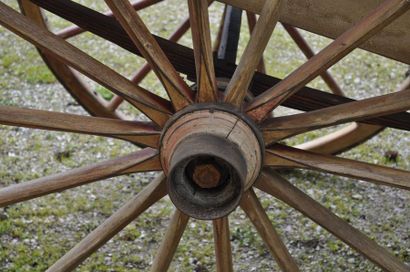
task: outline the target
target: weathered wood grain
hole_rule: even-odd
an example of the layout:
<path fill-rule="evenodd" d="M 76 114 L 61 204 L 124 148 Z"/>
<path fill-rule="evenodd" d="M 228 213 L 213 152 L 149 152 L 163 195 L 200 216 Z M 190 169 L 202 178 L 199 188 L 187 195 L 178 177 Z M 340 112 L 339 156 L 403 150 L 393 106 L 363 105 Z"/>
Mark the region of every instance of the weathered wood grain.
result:
<path fill-rule="evenodd" d="M 383 0 L 347 0 L 339 1 L 317 0 L 288 0 L 284 6 L 280 18 L 280 22 L 284 23 L 324 36 L 335 39 L 348 29 L 350 28 L 352 24 L 360 20 L 363 16 L 383 2 Z M 410 15 L 409 13 L 394 22 L 372 38 L 360 46 L 361 48 L 405 63 L 410 64 L 410 49 L 407 44 L 410 44 L 410 30 L 408 22 L 410 21 Z M 260 13 L 266 0 L 220 0 L 218 1 L 236 6 L 248 11 L 256 13 Z"/>
<path fill-rule="evenodd" d="M 257 197 L 254 191 L 251 189 L 245 193 L 241 201 L 241 207 L 245 212 L 257 230 L 262 239 L 277 262 L 282 271 L 293 272 L 299 271 L 297 264 L 290 254 L 282 240 L 279 235 L 274 228 L 262 206 Z"/>
<path fill-rule="evenodd" d="M 127 121 L 115 119 L 93 117 L 76 115 L 72 114 L 46 111 L 5 106 L 0 106 L 0 124 L 41 129 L 58 131 L 62 131 L 85 134 L 103 136 L 121 139 L 135 143 L 135 144 L 157 148 L 159 144 L 159 139 L 161 132 L 157 130 L 153 123 L 136 121 Z"/>
<path fill-rule="evenodd" d="M 133 53 L 141 55 L 139 51 L 119 24 L 113 19 L 72 1 L 64 0 L 54 0 L 52 3 L 47 0 L 30 0 L 45 9 L 59 16 L 80 26 L 85 29 L 114 43 Z M 288 99 L 284 101 L 283 105 L 292 108 L 304 111 L 309 111 L 349 102 L 353 101 L 352 99 L 323 92 L 308 87 L 304 87 Z M 190 78 L 196 79 L 195 67 L 194 54 L 192 50 L 188 48 L 159 37 L 155 37 L 167 56 L 178 71 L 185 74 Z M 364 121 L 367 123 L 374 124 L 401 129 L 410 130 L 410 114 L 406 113 L 402 113 Z M 253 78 L 251 90 L 254 96 L 258 96 L 268 89 L 278 84 L 282 80 L 260 73 L 256 72 Z M 231 78 L 236 68 L 236 65 L 226 65 L 226 63 L 215 61 L 215 68 L 217 77 L 222 77 Z"/>
<path fill-rule="evenodd" d="M 212 102 L 217 101 L 217 90 L 212 48 L 210 28 L 208 9 L 208 0 L 188 0 L 188 3 L 192 33 L 192 38 L 194 51 L 196 71 L 197 87 L 198 88 L 197 101 L 201 103 Z"/>
<path fill-rule="evenodd" d="M 179 110 L 193 103 L 193 96 L 192 92 L 186 83 L 179 75 L 158 44 L 142 20 L 134 9 L 128 0 L 105 0 L 115 16 L 136 46 L 153 69 L 159 79 L 162 83 L 170 98 L 175 110 Z"/>
<path fill-rule="evenodd" d="M 169 225 L 157 252 L 150 270 L 152 272 L 160 272 L 167 271 L 171 263 L 177 249 L 179 243 L 186 228 L 189 218 L 189 217 L 178 210 L 176 210 L 173 215 L 169 224 Z"/>
<path fill-rule="evenodd" d="M 349 53 L 393 21 L 405 13 L 410 7 L 410 2 L 403 0 L 385 0 L 383 3 L 353 26 L 320 52 L 305 63 L 274 87 L 257 97 L 247 108 L 248 114 L 254 119 L 259 122 L 263 120 L 271 111 L 279 105 L 287 98 L 299 90 L 308 83 L 341 59 Z"/>
<path fill-rule="evenodd" d="M 282 24 L 284 28 L 296 44 L 306 57 L 308 59 L 312 58 L 315 54 L 313 50 L 304 38 L 298 29 L 290 25 L 286 24 Z M 332 92 L 333 93 L 337 95 L 343 95 L 343 92 L 335 80 L 328 71 L 324 71 L 320 76 Z"/>
<path fill-rule="evenodd" d="M 89 234 L 85 237 L 74 247 L 47 270 L 47 272 L 53 272 L 72 271 L 87 258 L 134 220 L 142 213 L 159 200 L 166 195 L 165 177 L 161 174 L 140 192 L 106 220 Z"/>
<path fill-rule="evenodd" d="M 341 124 L 356 121 L 360 121 L 394 113 L 410 110 L 410 89 L 407 89 L 389 94 L 361 100 L 310 112 L 275 118 L 272 118 L 263 123 L 263 132 L 266 145 L 294 135 L 303 133 L 308 131 Z"/>
<path fill-rule="evenodd" d="M 267 156 L 276 156 L 282 159 L 290 161 L 292 165 L 319 171 L 324 172 L 332 173 L 337 175 L 350 177 L 375 183 L 410 190 L 410 172 L 404 170 L 381 166 L 334 156 L 315 153 L 294 148 L 281 145 L 278 144 L 271 147 L 266 151 Z M 267 161 L 271 161 L 268 158 Z"/>
<path fill-rule="evenodd" d="M 229 222 L 228 217 L 224 217 L 219 219 L 213 220 L 213 228 L 214 244 L 216 260 L 216 272 L 233 272 L 232 254 L 231 247 L 229 226 Z"/>
<path fill-rule="evenodd" d="M 409 267 L 404 264 L 396 257 L 375 242 L 327 209 L 291 184 L 273 171 L 269 170 L 263 172 L 256 184 L 256 187 L 284 202 L 299 211 L 330 232 L 363 255 L 368 259 L 379 266 L 386 271 L 395 272 L 409 272 Z"/>
<path fill-rule="evenodd" d="M 60 60 L 78 70 L 118 95 L 122 95 L 129 102 L 145 113 L 152 120 L 162 126 L 168 119 L 171 112 L 167 101 L 140 87 L 136 86 L 124 77 L 72 45 L 43 28 L 36 25 L 29 19 L 2 3 L 0 3 L 0 24 L 4 26 L 18 35 L 35 45 L 52 54 Z"/>
<path fill-rule="evenodd" d="M 261 15 L 256 23 L 255 27 L 252 32 L 249 42 L 246 47 L 238 66 L 235 71 L 225 91 L 226 93 L 225 102 L 232 104 L 238 107 L 241 106 L 246 95 L 255 71 L 257 68 L 263 55 L 265 49 L 272 34 L 278 20 L 282 1 L 280 0 L 273 0 L 265 3 Z"/>
<path fill-rule="evenodd" d="M 48 194 L 61 191 L 96 181 L 122 175 L 136 172 L 157 171 L 161 170 L 161 166 L 158 158 L 157 151 L 150 148 L 148 148 L 138 152 L 122 157 L 67 171 L 63 173 L 49 176 L 13 185 L 0 189 L 0 207 L 39 197 Z"/>

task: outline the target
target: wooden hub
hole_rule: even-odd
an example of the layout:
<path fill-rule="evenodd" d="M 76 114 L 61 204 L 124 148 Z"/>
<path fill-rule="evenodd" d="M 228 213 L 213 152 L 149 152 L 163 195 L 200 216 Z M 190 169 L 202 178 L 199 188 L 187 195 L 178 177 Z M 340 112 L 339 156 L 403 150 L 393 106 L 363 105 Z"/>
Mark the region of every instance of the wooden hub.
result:
<path fill-rule="evenodd" d="M 215 219 L 225 216 L 237 207 L 243 192 L 251 187 L 261 170 L 262 162 L 263 147 L 260 135 L 249 120 L 229 108 L 222 106 L 204 104 L 186 109 L 172 119 L 165 129 L 161 139 L 161 162 L 168 179 L 168 185 L 169 195 L 174 204 L 183 212 L 198 219 Z"/>
<path fill-rule="evenodd" d="M 189 215 L 201 219 L 218 219 L 212 221 L 215 246 L 215 271 L 233 272 L 228 214 L 239 204 L 255 227 L 282 271 L 299 271 L 298 264 L 292 257 L 271 222 L 253 189 L 253 185 L 297 210 L 334 235 L 385 271 L 410 272 L 409 267 L 398 258 L 307 195 L 270 168 L 302 168 L 410 190 L 410 172 L 334 156 L 364 142 L 387 127 L 409 130 L 410 78 L 406 80 L 397 92 L 356 101 L 347 98 L 327 70 L 359 46 L 368 50 L 405 63 L 410 63 L 410 11 L 410 0 L 315 1 L 274 1 L 218 0 L 226 5 L 218 32 L 211 34 L 208 5 L 214 1 L 187 0 L 189 16 L 168 40 L 154 35 L 136 11 L 163 1 L 159 0 L 104 0 L 111 10 L 104 14 L 73 1 L 61 0 L 18 0 L 24 15 L 0 1 L 0 24 L 34 45 L 56 77 L 75 99 L 92 116 L 84 116 L 0 105 L 0 124 L 122 139 L 146 148 L 130 154 L 0 189 L 0 208 L 111 177 L 141 172 L 166 172 L 160 175 L 50 267 L 47 271 L 72 271 L 115 235 L 168 193 L 176 207 L 150 271 L 167 271 L 189 220 Z M 89 31 L 145 59 L 147 63 L 129 80 L 65 40 L 85 31 Z M 266 74 L 262 57 L 278 20 L 309 60 L 282 80 Z M 296 147 L 287 146 L 282 140 L 305 133 L 350 122 L 355 123 Z M 316 55 L 297 28 L 335 39 Z M 138 85 L 152 69 L 167 93 L 168 100 Z M 237 63 L 241 15 L 245 11 L 251 33 L 249 41 Z M 140 111 L 151 121 L 126 121 L 121 106 L 124 102 Z M 106 88 L 114 96 L 109 102 L 100 97 L 92 86 L 83 81 L 84 76 Z M 55 18 L 47 22 L 42 8 L 74 24 L 58 31 L 58 25 L 52 26 Z M 305 87 L 319 75 L 335 95 Z M 293 115 L 276 117 L 271 115 L 280 105 L 304 111 Z M 175 43 L 191 27 L 192 49 Z M 213 41 L 218 52 L 216 61 L 212 45 Z M 196 91 L 189 87 L 195 81 Z M 183 73 L 190 82 L 180 77 Z"/>

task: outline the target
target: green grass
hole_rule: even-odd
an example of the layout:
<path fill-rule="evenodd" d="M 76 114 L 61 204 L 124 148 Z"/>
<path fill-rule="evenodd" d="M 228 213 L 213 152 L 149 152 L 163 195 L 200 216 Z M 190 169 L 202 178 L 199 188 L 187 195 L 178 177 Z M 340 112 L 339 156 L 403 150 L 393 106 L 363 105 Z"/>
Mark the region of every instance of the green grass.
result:
<path fill-rule="evenodd" d="M 151 181 L 152 176 L 136 174 L 103 181 L 0 209 L 0 271 L 43 271 Z M 390 250 L 403 261 L 410 262 L 408 236 L 409 222 L 408 193 L 311 171 L 283 171 L 283 175 L 299 188 Z M 0 125 L 0 187 L 22 182 L 126 154 L 136 150 L 134 146 L 120 141 L 82 135 L 13 128 Z M 74 102 L 58 83 L 43 61 L 34 47 L 0 27 L 0 104 L 86 114 L 79 107 L 71 106 Z M 258 192 L 269 217 L 304 271 L 379 271 L 374 266 L 320 227 L 282 203 Z M 133 222 L 85 262 L 77 271 L 147 271 L 159 244 L 162 239 L 174 209 L 169 199 L 164 199 Z M 402 79 L 407 66 L 357 50 L 353 54 L 332 68 L 332 73 L 350 97 L 367 97 L 392 92 Z M 255 230 L 242 211 L 236 210 L 230 218 L 231 236 L 236 271 L 277 271 L 278 268 Z M 171 271 L 214 271 L 212 223 L 190 220 L 171 267 Z M 348 158 L 404 169 L 410 169 L 409 134 L 388 128 L 373 139 L 342 155 Z M 69 41 L 128 78 L 135 73 L 145 61 L 90 34 L 84 34 Z M 265 53 L 268 74 L 283 78 L 306 60 L 284 31 L 279 25 Z M 164 37 L 169 36 L 186 15 L 187 7 L 178 0 L 170 0 L 140 14 L 154 32 Z M 155 75 L 151 74 L 142 83 L 143 87 L 162 96 L 167 95 Z M 292 138 L 288 143 L 295 144 L 326 134 L 332 129 L 324 129 Z M 211 7 L 212 30 L 214 36 L 222 9 L 220 3 Z M 317 51 L 328 43 L 327 39 L 304 33 Z M 108 101 L 112 98 L 112 92 L 88 80 L 93 89 Z M 70 24 L 51 15 L 48 22 L 57 29 Z M 81 0 L 95 9 L 106 10 L 103 1 Z M 249 37 L 244 22 L 239 51 L 242 52 Z M 391 150 L 399 152 L 398 161 L 388 161 L 384 153 Z M 319 78 L 309 85 L 324 90 L 328 89 Z M 191 45 L 189 32 L 180 42 L 185 45 Z M 134 114 L 139 113 L 125 106 L 124 111 Z M 8 0 L 4 3 L 16 6 L 16 1 Z"/>
<path fill-rule="evenodd" d="M 112 92 L 105 88 L 101 86 L 98 86 L 96 89 L 96 90 L 105 100 L 110 101 L 113 97 L 114 96 Z"/>

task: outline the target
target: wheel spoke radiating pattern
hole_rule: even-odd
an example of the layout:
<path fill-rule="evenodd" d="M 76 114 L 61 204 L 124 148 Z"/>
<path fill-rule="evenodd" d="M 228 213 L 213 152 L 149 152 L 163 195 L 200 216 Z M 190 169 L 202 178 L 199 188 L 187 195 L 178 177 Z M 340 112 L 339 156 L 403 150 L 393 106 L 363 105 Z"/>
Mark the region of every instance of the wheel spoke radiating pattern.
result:
<path fill-rule="evenodd" d="M 138 55 L 141 55 L 138 50 L 118 23 L 117 24 L 105 16 L 88 8 L 71 1 L 56 0 L 51 6 L 46 0 L 30 0 L 53 13 L 77 24 L 101 37 L 110 41 Z M 331 94 L 307 87 L 305 87 L 283 102 L 283 105 L 289 107 L 304 111 L 310 111 L 335 105 L 354 101 L 351 99 Z M 195 65 L 193 59 L 193 51 L 188 48 L 168 41 L 159 37 L 155 38 L 174 66 L 179 68 L 177 70 L 191 78 L 195 78 Z M 365 122 L 401 129 L 409 130 L 410 114 L 406 113 L 400 113 L 402 114 L 386 116 L 381 119 L 376 119 L 368 120 Z M 251 90 L 254 96 L 259 95 L 276 84 L 281 80 L 270 76 L 256 73 L 253 82 Z M 235 65 L 228 66 L 215 63 L 215 67 L 217 74 L 230 77 L 235 72 Z M 84 18 L 91 18 L 94 20 L 82 20 L 70 13 L 62 12 L 69 9 L 73 9 Z M 106 26 L 101 29 L 101 25 Z"/>
<path fill-rule="evenodd" d="M 188 30 L 190 26 L 189 18 L 183 21 L 180 25 L 173 33 L 169 38 L 170 41 L 177 42 Z M 131 81 L 136 84 L 139 84 L 149 73 L 152 69 L 151 65 L 148 63 L 146 63 L 132 76 Z M 115 111 L 121 104 L 124 100 L 121 96 L 117 96 L 112 99 L 111 99 L 109 107 L 111 111 Z"/>
<path fill-rule="evenodd" d="M 298 29 L 290 25 L 286 24 L 282 24 L 284 28 L 292 39 L 307 58 L 309 59 L 315 56 L 315 54 L 312 48 L 311 48 Z M 336 82 L 334 78 L 332 77 L 328 71 L 324 71 L 320 76 L 333 93 L 339 95 L 343 96 L 343 92 Z"/>
<path fill-rule="evenodd" d="M 283 80 L 267 76 L 263 55 L 278 21 L 283 21 L 282 11 L 290 1 L 276 0 L 245 1 L 241 0 L 220 0 L 246 9 L 226 5 L 216 38 L 212 40 L 210 13 L 211 0 L 186 0 L 188 16 L 168 39 L 153 35 L 137 12 L 163 0 L 142 0 L 132 3 L 127 0 L 104 0 L 110 10 L 103 14 L 70 0 L 19 0 L 24 16 L 0 2 L 0 23 L 38 48 L 42 57 L 66 88 L 93 117 L 0 105 L 0 124 L 5 125 L 114 138 L 131 142 L 137 150 L 129 154 L 45 177 L 0 188 L 0 208 L 108 178 L 143 172 L 157 172 L 157 177 L 53 264 L 47 271 L 72 271 L 140 215 L 167 195 L 175 208 L 152 262 L 151 272 L 163 272 L 169 269 L 191 218 L 212 222 L 216 272 L 234 272 L 229 219 L 231 214 L 238 206 L 244 211 L 282 271 L 298 271 L 302 260 L 292 258 L 292 247 L 288 249 L 253 189 L 258 188 L 302 213 L 384 270 L 398 272 L 409 271 L 408 267 L 390 252 L 337 216 L 279 175 L 274 169 L 307 169 L 403 189 L 410 190 L 410 172 L 334 156 L 363 142 L 387 127 L 409 130 L 410 78 L 406 80 L 397 92 L 356 101 L 342 96 L 343 92 L 328 72 L 329 68 L 409 10 L 410 2 L 405 0 L 384 0 L 379 6 L 363 17 L 316 55 L 296 27 L 283 23 L 284 28 L 308 60 Z M 89 31 L 145 59 L 145 63 L 128 79 L 66 41 L 84 31 Z M 335 132 L 291 148 L 280 141 L 307 132 L 347 123 L 351 124 Z M 80 73 L 116 94 L 110 101 L 102 103 L 89 87 L 84 87 Z M 152 70 L 170 98 L 165 99 L 138 85 Z M 54 34 L 42 14 L 43 8 L 74 24 Z M 250 34 L 249 41 L 236 65 L 242 12 L 246 12 Z M 152 121 L 131 121 L 124 116 L 121 105 L 125 100 Z M 305 86 L 320 75 L 334 94 L 325 93 Z M 279 105 L 307 111 L 299 114 L 277 117 L 271 114 Z M 190 28 L 192 36 L 192 49 L 176 43 Z M 191 87 L 181 74 L 194 83 Z"/>

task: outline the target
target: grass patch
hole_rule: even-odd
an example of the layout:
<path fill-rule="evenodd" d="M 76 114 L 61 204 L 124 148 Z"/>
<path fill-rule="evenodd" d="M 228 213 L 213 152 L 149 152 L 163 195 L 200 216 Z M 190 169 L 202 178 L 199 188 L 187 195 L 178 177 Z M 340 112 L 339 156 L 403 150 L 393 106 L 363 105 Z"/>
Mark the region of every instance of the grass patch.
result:
<path fill-rule="evenodd" d="M 97 93 L 101 95 L 106 101 L 110 101 L 113 97 L 114 96 L 112 92 L 104 87 L 102 86 L 97 86 L 96 89 Z"/>

